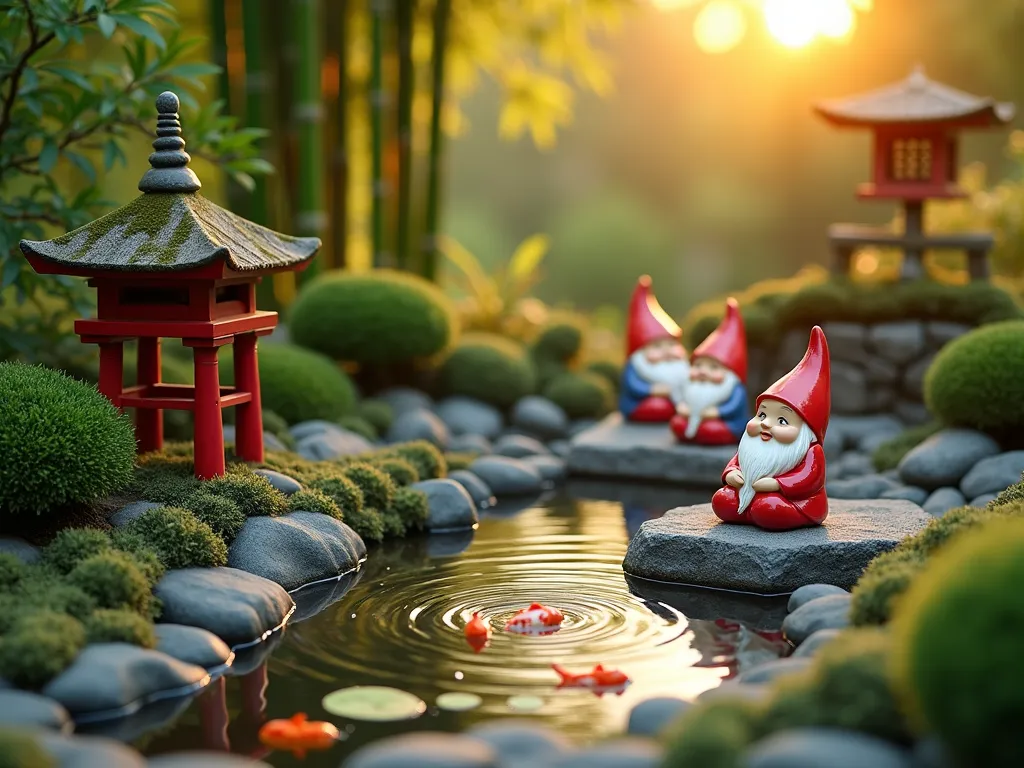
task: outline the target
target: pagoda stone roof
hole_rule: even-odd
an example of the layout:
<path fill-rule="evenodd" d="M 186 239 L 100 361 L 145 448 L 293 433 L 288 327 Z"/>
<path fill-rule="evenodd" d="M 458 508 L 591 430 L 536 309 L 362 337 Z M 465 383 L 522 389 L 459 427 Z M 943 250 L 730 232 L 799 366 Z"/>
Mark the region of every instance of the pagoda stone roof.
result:
<path fill-rule="evenodd" d="M 185 151 L 177 112 L 179 104 L 176 94 L 166 92 L 157 97 L 157 135 L 150 161 L 151 167 L 138 185 L 143 194 L 128 204 L 82 227 L 48 241 L 20 241 L 23 253 L 54 263 L 110 271 L 162 272 L 195 269 L 223 258 L 231 269 L 239 272 L 285 268 L 298 265 L 312 258 L 322 245 L 316 237 L 299 238 L 281 234 L 247 220 L 209 201 L 200 194 L 201 182 L 187 165 L 191 158 Z"/>
<path fill-rule="evenodd" d="M 824 101 L 815 106 L 815 110 L 830 122 L 842 125 L 869 125 L 891 123 L 941 122 L 975 118 L 986 119 L 989 125 L 1007 124 L 1013 117 L 1016 109 L 1012 103 L 1001 103 L 991 98 L 975 96 L 929 79 L 919 65 L 907 78 L 899 82 L 879 89 L 845 98 Z"/>

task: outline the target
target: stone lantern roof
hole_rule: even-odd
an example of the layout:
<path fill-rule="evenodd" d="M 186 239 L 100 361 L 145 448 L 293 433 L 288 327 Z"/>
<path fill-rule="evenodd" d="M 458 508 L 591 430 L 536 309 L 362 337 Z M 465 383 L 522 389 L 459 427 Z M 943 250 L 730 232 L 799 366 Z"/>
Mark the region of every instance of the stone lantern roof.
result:
<path fill-rule="evenodd" d="M 200 194 L 201 183 L 188 165 L 191 157 L 185 152 L 178 113 L 179 99 L 173 92 L 163 92 L 157 99 L 157 134 L 149 160 L 151 165 L 139 184 L 142 195 L 126 205 L 82 227 L 48 241 L 22 241 L 19 245 L 25 254 L 59 265 L 105 271 L 152 273 L 191 270 L 223 259 L 229 269 L 239 272 L 267 271 L 295 267 L 313 258 L 322 244 L 318 238 L 288 236 L 251 222 L 209 201 Z"/>

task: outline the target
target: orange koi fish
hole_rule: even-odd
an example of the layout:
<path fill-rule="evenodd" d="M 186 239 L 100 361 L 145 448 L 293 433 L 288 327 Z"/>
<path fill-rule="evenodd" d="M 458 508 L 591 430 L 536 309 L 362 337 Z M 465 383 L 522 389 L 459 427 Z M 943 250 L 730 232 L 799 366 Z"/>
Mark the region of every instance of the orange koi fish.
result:
<path fill-rule="evenodd" d="M 491 632 L 490 628 L 480 616 L 479 612 L 474 612 L 472 619 L 464 626 L 464 633 L 468 644 L 478 653 L 486 646 L 490 638 Z"/>
<path fill-rule="evenodd" d="M 340 737 L 339 731 L 333 724 L 322 721 L 309 721 L 305 713 L 297 713 L 290 718 L 272 720 L 263 725 L 259 732 L 259 739 L 261 743 L 273 749 L 290 751 L 299 759 L 304 758 L 307 750 L 322 750 L 331 747 Z"/>
<path fill-rule="evenodd" d="M 626 674 L 618 670 L 606 670 L 599 664 L 595 666 L 591 672 L 578 674 L 573 673 L 554 663 L 551 668 L 562 678 L 557 688 L 583 688 L 591 691 L 600 698 L 604 693 L 622 694 L 631 681 Z"/>
<path fill-rule="evenodd" d="M 506 623 L 506 630 L 525 634 L 548 634 L 557 631 L 564 619 L 563 614 L 557 609 L 545 606 L 538 603 L 533 603 L 527 608 L 521 610 Z"/>

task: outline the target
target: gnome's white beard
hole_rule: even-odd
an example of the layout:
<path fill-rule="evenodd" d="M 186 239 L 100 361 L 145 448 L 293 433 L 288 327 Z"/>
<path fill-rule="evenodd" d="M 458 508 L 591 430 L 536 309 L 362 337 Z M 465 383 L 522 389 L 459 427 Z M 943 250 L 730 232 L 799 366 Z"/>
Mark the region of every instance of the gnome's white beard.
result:
<path fill-rule="evenodd" d="M 652 384 L 663 384 L 674 386 L 688 378 L 690 367 L 689 362 L 685 358 L 668 360 L 651 363 L 645 356 L 643 350 L 638 350 L 631 356 L 630 361 L 641 378 Z"/>
<path fill-rule="evenodd" d="M 691 381 L 687 383 L 683 397 L 690 411 L 685 437 L 692 439 L 696 434 L 702 422 L 701 412 L 707 407 L 719 405 L 727 400 L 738 382 L 738 377 L 733 371 L 726 371 L 722 382 L 718 383 L 707 381 Z"/>
<path fill-rule="evenodd" d="M 792 470 L 803 460 L 814 438 L 813 433 L 806 422 L 801 428 L 795 441 L 787 445 L 774 439 L 762 441 L 759 433 L 751 436 L 745 432 L 738 445 L 738 458 L 739 468 L 743 476 L 743 484 L 739 490 L 739 504 L 738 513 L 742 514 L 754 497 L 753 483 L 765 477 L 774 477 Z"/>

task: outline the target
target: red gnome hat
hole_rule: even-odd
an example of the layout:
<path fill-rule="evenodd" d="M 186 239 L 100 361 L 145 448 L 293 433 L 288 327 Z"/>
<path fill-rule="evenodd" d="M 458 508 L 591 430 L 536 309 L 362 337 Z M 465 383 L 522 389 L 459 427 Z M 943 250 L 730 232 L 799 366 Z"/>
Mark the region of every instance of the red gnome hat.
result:
<path fill-rule="evenodd" d="M 639 349 L 655 341 L 668 338 L 681 340 L 681 329 L 662 308 L 651 292 L 651 279 L 647 274 L 639 278 L 631 300 L 627 322 L 627 356 L 631 355 Z"/>
<path fill-rule="evenodd" d="M 719 325 L 694 351 L 691 357 L 691 362 L 698 357 L 708 357 L 716 360 L 737 375 L 741 382 L 745 383 L 747 375 L 747 349 L 744 325 L 737 301 L 731 297 L 727 299 L 725 315 Z"/>
<path fill-rule="evenodd" d="M 782 402 L 794 409 L 810 427 L 819 443 L 823 443 L 830 413 L 830 359 L 826 338 L 821 328 L 815 325 L 811 331 L 808 347 L 802 360 L 787 374 L 772 385 L 757 398 L 757 408 L 764 398 L 771 398 Z"/>

